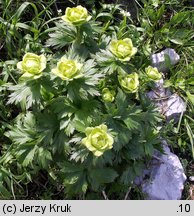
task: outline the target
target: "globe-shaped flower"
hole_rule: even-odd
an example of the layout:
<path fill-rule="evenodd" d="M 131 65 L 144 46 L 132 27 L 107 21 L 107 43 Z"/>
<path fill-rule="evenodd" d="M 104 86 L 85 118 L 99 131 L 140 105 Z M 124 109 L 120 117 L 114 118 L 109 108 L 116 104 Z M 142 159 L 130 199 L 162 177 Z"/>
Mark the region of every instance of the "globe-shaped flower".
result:
<path fill-rule="evenodd" d="M 145 70 L 146 73 L 149 78 L 154 81 L 158 81 L 162 78 L 162 74 L 160 73 L 156 67 L 148 66 Z"/>
<path fill-rule="evenodd" d="M 109 102 L 113 102 L 115 98 L 114 97 L 115 95 L 115 91 L 113 90 L 107 89 L 109 88 L 104 88 L 102 91 L 102 97 L 104 101 Z"/>
<path fill-rule="evenodd" d="M 72 24 L 76 26 L 80 25 L 90 20 L 91 18 L 92 17 L 88 15 L 88 13 L 87 9 L 79 5 L 79 6 L 71 8 L 67 7 L 65 13 L 65 14 L 66 15 L 62 16 L 62 19 L 66 22 Z"/>
<path fill-rule="evenodd" d="M 86 137 L 82 139 L 82 144 L 86 146 L 88 149 L 90 151 L 97 157 L 101 156 L 104 152 L 108 150 L 113 148 L 113 141 L 114 143 L 113 137 L 109 134 L 107 132 L 107 126 L 103 124 L 100 125 L 95 127 L 87 127 L 85 133 L 86 133 Z"/>
<path fill-rule="evenodd" d="M 67 59 L 64 57 L 62 57 L 60 61 L 57 63 L 57 67 L 52 70 L 52 71 L 55 75 L 59 77 L 63 80 L 71 80 L 77 78 L 79 78 L 83 75 L 80 72 L 80 70 L 82 66 L 83 65 L 74 60 Z"/>
<path fill-rule="evenodd" d="M 23 56 L 23 60 L 17 63 L 17 68 L 21 70 L 23 73 L 22 78 L 34 78 L 34 79 L 38 78 L 42 75 L 42 71 L 46 68 L 46 57 L 44 55 L 40 55 L 40 56 L 33 53 L 27 53 Z"/>
<path fill-rule="evenodd" d="M 139 82 L 139 77 L 137 73 L 133 73 L 125 76 L 122 75 L 118 77 L 119 82 L 121 86 L 125 91 L 129 93 L 133 93 L 137 91 L 138 90 Z"/>
<path fill-rule="evenodd" d="M 121 61 L 126 62 L 124 61 L 128 61 L 132 58 L 131 57 L 135 55 L 137 51 L 137 48 L 135 47 L 133 47 L 132 40 L 130 38 L 126 38 L 122 40 L 115 40 L 111 41 L 110 46 L 110 48 L 109 48 L 112 53 Z"/>

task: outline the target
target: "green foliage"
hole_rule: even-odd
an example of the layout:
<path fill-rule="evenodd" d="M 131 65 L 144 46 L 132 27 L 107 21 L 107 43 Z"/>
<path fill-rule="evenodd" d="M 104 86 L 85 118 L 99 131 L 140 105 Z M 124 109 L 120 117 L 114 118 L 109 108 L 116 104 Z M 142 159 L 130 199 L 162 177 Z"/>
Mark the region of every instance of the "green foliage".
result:
<path fill-rule="evenodd" d="M 121 88 L 117 78 L 120 72 L 124 74 L 130 74 L 132 69 L 136 67 L 135 61 L 128 62 L 121 62 L 109 51 L 109 44 L 112 39 L 123 39 L 117 27 L 117 20 L 111 20 L 115 14 L 121 11 L 121 7 L 106 7 L 97 14 L 93 14 L 93 19 L 79 26 L 73 26 L 61 20 L 56 22 L 56 27 L 48 28 L 49 38 L 46 43 L 47 49 L 42 45 L 42 51 L 47 59 L 47 67 L 38 78 L 19 79 L 21 73 L 27 72 L 16 69 L 16 61 L 11 63 L 11 68 L 7 63 L 3 63 L 5 75 L 11 69 L 10 85 L 1 85 L 10 92 L 6 105 L 15 105 L 19 113 L 11 123 L 7 124 L 5 135 L 10 141 L 10 145 L 5 145 L 2 157 L 2 163 L 7 166 L 12 165 L 18 168 L 13 171 L 14 175 L 8 175 L 12 182 L 17 178 L 21 178 L 20 181 L 27 182 L 42 170 L 46 171 L 51 181 L 58 178 L 59 183 L 63 185 L 66 196 L 72 198 L 79 194 L 86 195 L 88 191 L 99 192 L 110 187 L 111 183 L 117 182 L 124 188 L 133 184 L 134 178 L 142 172 L 144 161 L 152 156 L 153 150 L 159 146 L 159 131 L 156 126 L 160 119 L 152 106 L 145 107 L 137 93 L 133 94 L 127 93 Z M 108 132 L 114 141 L 112 150 L 107 150 L 99 157 L 92 154 L 82 143 L 87 128 L 95 127 L 106 123 Z M 73 78 L 64 80 L 52 73 L 62 56 L 66 59 L 77 61 L 81 67 L 76 73 L 81 73 Z M 107 86 L 111 86 L 115 93 L 115 100 L 111 102 L 102 101 L 102 89 Z M 23 3 L 16 13 L 14 22 L 18 23 L 23 10 L 28 6 L 32 6 L 38 15 L 36 4 Z M 122 28 L 123 38 L 129 37 L 127 25 L 128 20 L 124 17 L 121 24 Z M 4 196 L 8 197 L 7 188 L 3 182 L 2 189 Z M 140 34 L 134 25 L 132 32 Z M 147 86 L 139 87 L 139 92 L 143 91 Z M 106 16 L 106 23 L 100 20 Z M 17 177 L 25 171 L 25 176 Z M 139 41 L 132 39 L 137 46 Z M 145 55 L 138 54 L 142 59 Z M 25 28 L 25 23 L 19 26 Z M 35 51 L 39 53 L 38 46 Z M 55 50 L 51 53 L 52 46 Z M 40 36 L 40 31 L 36 38 Z M 11 148 L 7 152 L 6 148 Z"/>
<path fill-rule="evenodd" d="M 44 1 L 34 2 L 10 1 L 0 3 L 3 12 L 0 12 L 0 46 L 4 38 L 3 49 L 10 60 L 5 59 L 0 62 L 1 77 L 0 84 L 0 198 L 8 199 L 15 198 L 25 198 L 26 189 L 29 193 L 28 199 L 34 193 L 32 183 L 42 187 L 42 180 L 47 182 L 43 186 L 49 191 L 43 195 L 38 193 L 38 198 L 55 198 L 55 194 L 62 194 L 62 198 L 81 199 L 103 199 L 101 194 L 106 191 L 110 199 L 123 199 L 129 188 L 133 188 L 135 177 L 140 176 L 152 157 L 155 149 L 160 150 L 160 136 L 167 138 L 170 143 L 175 143 L 178 136 L 178 145 L 185 154 L 190 148 L 190 156 L 193 156 L 194 149 L 193 136 L 193 109 L 194 105 L 192 49 L 193 45 L 193 10 L 186 8 L 182 10 L 175 7 L 178 1 L 136 1 L 138 9 L 138 16 L 136 20 L 124 11 L 122 6 L 117 4 L 102 4 L 98 10 L 95 6 L 88 13 L 93 17 L 89 21 L 77 26 L 65 22 L 59 17 L 53 18 L 53 7 L 59 3 L 53 0 L 46 5 Z M 188 103 L 187 115 L 181 115 L 178 126 L 170 122 L 167 126 L 163 126 L 162 119 L 157 110 L 146 97 L 146 92 L 152 86 L 149 80 L 145 78 L 145 70 L 150 64 L 149 55 L 166 46 L 172 46 L 176 48 L 181 56 L 181 63 L 171 69 L 169 74 L 166 78 L 165 85 L 178 92 Z M 28 71 L 18 70 L 17 64 L 28 51 L 38 55 L 43 54 L 47 60 L 47 66 L 38 78 L 20 79 L 21 75 Z M 99 138 L 97 133 L 97 145 L 107 143 L 105 138 L 110 137 L 114 139 L 113 148 L 105 150 L 101 156 L 95 156 L 91 150 L 84 145 L 82 140 L 87 136 L 87 131 L 100 125 L 107 125 L 107 136 Z M 138 50 L 136 54 L 130 55 L 130 61 L 121 61 L 118 51 L 117 56 L 110 49 L 110 41 L 126 39 L 131 38 L 134 47 Z M 131 93 L 126 91 L 118 77 L 126 77 L 135 72 L 138 76 L 137 89 Z M 63 58 L 75 61 L 79 68 L 66 70 L 60 68 L 59 72 L 64 73 L 62 77 L 57 75 L 52 69 L 58 69 L 58 62 Z M 110 102 L 103 99 L 103 91 L 106 87 L 115 93 Z M 87 5 L 97 4 L 97 1 L 86 1 Z M 76 1 L 67 1 L 64 7 Z M 74 75 L 68 76 L 69 71 Z M 95 136 L 91 140 L 95 143 Z"/>
<path fill-rule="evenodd" d="M 49 22 L 44 22 L 51 19 L 51 11 L 48 9 L 54 4 L 55 0 L 49 0 L 46 5 L 44 1 L 40 1 L 36 3 L 26 1 L 16 0 L 18 1 L 9 0 L 4 1 L 0 1 L 0 41 L 1 49 L 4 48 L 9 58 L 20 57 L 27 51 L 34 51 L 41 50 L 43 47 L 40 41 L 46 38 L 44 32 L 49 26 Z"/>

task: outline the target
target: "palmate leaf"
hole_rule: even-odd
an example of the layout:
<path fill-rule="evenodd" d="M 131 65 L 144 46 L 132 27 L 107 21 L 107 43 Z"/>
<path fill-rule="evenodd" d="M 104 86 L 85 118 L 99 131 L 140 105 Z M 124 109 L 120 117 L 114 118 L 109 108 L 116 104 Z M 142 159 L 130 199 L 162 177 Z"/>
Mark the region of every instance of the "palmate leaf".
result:
<path fill-rule="evenodd" d="M 133 162 L 130 163 L 132 164 L 128 164 L 124 170 L 121 176 L 120 177 L 120 182 L 126 185 L 134 184 L 133 183 L 133 182 L 135 178 L 135 177 L 140 176 L 142 172 L 145 167 L 144 163 L 140 160 L 139 161 Z"/>
<path fill-rule="evenodd" d="M 102 115 L 100 111 L 99 112 L 100 106 L 100 105 L 99 101 L 90 99 L 92 100 L 85 100 L 79 101 L 76 106 L 77 106 L 75 111 L 76 112 L 72 113 L 70 117 L 66 117 L 60 120 L 60 124 L 62 121 L 62 125 L 64 128 L 65 133 L 66 131 L 67 136 L 69 136 L 73 134 L 76 131 L 83 133 L 85 133 L 85 129 L 93 124 L 95 125 L 99 125 L 102 121 Z"/>
<path fill-rule="evenodd" d="M 58 22 L 60 23 L 56 23 L 56 27 L 52 29 L 53 31 L 53 33 L 49 34 L 50 38 L 48 39 L 47 44 L 48 46 L 52 46 L 57 49 L 59 49 L 71 44 L 72 43 L 73 43 L 76 38 L 76 28 L 74 26 L 70 25 L 68 25 L 64 22 Z"/>
<path fill-rule="evenodd" d="M 69 141 L 73 143 L 78 142 L 79 142 L 77 146 L 76 144 L 76 147 L 73 148 L 71 154 L 70 159 L 71 161 L 75 161 L 77 163 L 81 163 L 81 164 L 85 162 L 87 159 L 89 155 L 89 151 L 85 148 L 82 148 L 84 147 L 80 145 L 81 141 L 81 139 L 79 140 L 80 141 L 76 140 L 76 138 L 74 138 Z"/>
<path fill-rule="evenodd" d="M 93 168 L 93 169 L 89 171 L 89 176 L 92 180 L 93 185 L 95 181 L 101 184 L 113 182 L 118 175 L 116 171 L 115 170 L 111 168 L 104 167 L 102 168 Z"/>
<path fill-rule="evenodd" d="M 86 177 L 86 172 L 85 174 L 84 169 L 85 168 L 83 165 L 66 162 L 64 162 L 59 164 L 60 168 L 61 167 L 62 176 L 63 180 L 63 184 L 64 184 L 69 195 L 79 193 L 85 193 L 88 187 L 88 185 Z"/>
<path fill-rule="evenodd" d="M 99 34 L 103 33 L 102 32 L 102 27 L 101 27 L 99 22 L 95 21 L 89 21 L 91 22 L 84 23 L 81 27 L 81 31 L 83 31 L 84 39 L 84 46 L 88 48 L 86 49 L 91 53 L 95 54 L 98 50 L 99 52 L 99 47 L 98 42 L 97 42 L 99 38 Z"/>
<path fill-rule="evenodd" d="M 96 87 L 91 86 L 86 84 L 84 79 L 79 79 L 74 81 L 69 84 L 67 88 L 68 92 L 67 91 L 67 96 L 73 103 L 73 101 L 86 100 L 90 98 L 95 96 L 99 96 L 100 94 Z M 76 89 L 75 87 L 76 85 Z"/>
<path fill-rule="evenodd" d="M 16 158 L 20 164 L 22 164 L 23 167 L 27 167 L 34 159 L 35 155 L 37 152 L 38 148 L 36 144 L 32 142 L 33 143 L 29 143 L 21 145 L 18 149 L 17 147 L 15 154 L 16 154 Z"/>
<path fill-rule="evenodd" d="M 117 94 L 115 102 L 116 102 L 117 108 L 119 111 L 120 112 L 121 112 L 126 109 L 126 108 L 128 105 L 128 103 L 126 99 L 126 95 L 119 87 L 118 89 L 118 94 Z"/>
<path fill-rule="evenodd" d="M 57 130 L 59 131 L 55 132 L 52 145 L 52 149 L 54 154 L 57 152 L 61 154 L 69 154 L 69 153 L 71 149 L 68 141 L 69 139 L 64 131 L 65 130 Z"/>
<path fill-rule="evenodd" d="M 49 147 L 48 148 L 47 150 L 51 151 L 53 155 L 57 154 L 58 155 L 63 155 L 64 158 L 64 156 L 69 154 L 71 150 L 69 143 L 69 139 L 67 131 L 69 128 L 69 123 L 72 123 L 69 121 L 68 114 L 68 108 L 70 108 L 70 106 L 65 106 L 65 101 L 67 101 L 65 97 L 63 97 L 59 98 L 53 99 L 53 104 L 51 103 L 44 112 L 38 114 L 37 117 L 38 125 L 38 129 L 39 133 L 43 136 L 42 142 L 43 148 Z M 65 125 L 62 125 L 63 121 L 65 121 L 66 118 L 67 122 Z"/>
<path fill-rule="evenodd" d="M 92 21 L 84 23 L 81 27 L 82 31 L 86 33 L 89 37 L 97 39 L 98 34 L 101 34 L 103 30 L 101 26 L 101 23 L 96 21 Z"/>
<path fill-rule="evenodd" d="M 104 76 L 104 74 L 100 71 L 99 71 L 95 68 L 96 64 L 94 60 L 90 59 L 84 63 L 84 65 L 82 69 L 83 77 L 80 77 L 82 78 L 72 80 L 67 86 L 67 97 L 72 101 L 82 100 L 82 99 L 86 100 L 90 97 L 89 96 L 95 97 L 93 96 L 99 96 L 98 86 L 99 82 Z"/>
<path fill-rule="evenodd" d="M 70 163 L 70 162 L 65 161 L 63 162 L 58 164 L 59 166 L 60 168 L 61 166 L 61 172 L 63 172 L 65 174 L 77 172 L 81 172 L 83 171 L 85 167 L 82 165 L 74 163 Z"/>
<path fill-rule="evenodd" d="M 40 147 L 38 150 L 38 158 L 37 158 L 39 163 L 41 166 L 41 167 L 46 169 L 47 167 L 48 169 L 49 164 L 52 160 L 52 156 L 50 152 L 50 150 L 49 152 L 46 148 Z"/>
<path fill-rule="evenodd" d="M 65 176 L 64 180 L 63 181 L 63 185 L 64 183 L 66 193 L 70 196 L 70 195 L 81 194 L 85 194 L 87 190 L 88 186 L 87 180 L 86 178 L 86 174 L 83 172 L 78 172 L 74 173 L 71 173 Z"/>
<path fill-rule="evenodd" d="M 144 144 L 146 143 L 142 142 L 139 142 L 139 139 L 137 135 L 136 136 L 134 135 L 133 139 L 130 141 L 128 145 L 127 144 L 123 150 L 123 155 L 126 160 L 133 160 L 142 159 L 145 154 L 144 149 Z"/>
<path fill-rule="evenodd" d="M 141 123 L 137 122 L 137 118 L 134 114 L 134 116 L 126 118 L 124 121 L 124 122 L 129 130 L 137 130 L 140 125 L 140 124 Z"/>
<path fill-rule="evenodd" d="M 118 175 L 118 174 L 114 169 L 106 167 L 101 167 L 103 168 L 94 168 L 88 172 L 89 177 L 89 181 L 91 185 L 94 190 L 98 190 L 99 187 L 104 184 L 110 183 L 114 181 Z"/>
<path fill-rule="evenodd" d="M 84 123 L 86 122 L 82 121 L 78 120 L 80 119 L 74 119 L 74 126 L 77 131 L 84 133 L 87 126 L 88 128 L 89 124 L 88 125 Z"/>
<path fill-rule="evenodd" d="M 85 133 L 85 131 L 86 127 L 90 127 L 94 121 L 94 120 L 96 117 L 95 113 L 99 111 L 98 110 L 99 106 L 100 106 L 98 101 L 96 100 L 85 100 L 84 102 L 83 100 L 81 104 L 80 102 L 80 109 L 79 109 L 75 112 L 75 116 L 73 120 L 73 123 L 76 130 L 80 132 Z M 100 119 L 100 114 L 98 116 Z"/>
<path fill-rule="evenodd" d="M 39 118 L 38 121 L 36 116 L 30 112 L 25 114 L 21 114 L 17 117 L 15 125 L 9 127 L 10 131 L 6 132 L 5 135 L 11 139 L 14 145 L 12 152 L 13 156 L 15 156 L 17 160 L 23 167 L 27 167 L 33 162 L 37 163 L 43 168 L 47 168 L 49 164 L 52 160 L 51 151 L 49 145 L 52 141 L 53 135 L 55 129 L 53 130 L 54 125 L 52 119 L 52 115 L 49 116 L 49 125 L 48 122 L 48 116 L 41 114 L 38 115 Z M 45 121 L 41 129 L 39 126 L 40 122 Z"/>
<path fill-rule="evenodd" d="M 105 76 L 103 72 L 99 70 L 96 69 L 96 65 L 97 65 L 94 59 L 91 59 L 87 60 L 84 64 L 83 69 L 84 73 L 84 77 L 86 81 L 86 84 L 89 85 L 94 86 L 98 84 L 99 80 Z"/>
<path fill-rule="evenodd" d="M 155 107 L 151 104 L 152 105 L 148 106 L 146 111 L 140 113 L 139 116 L 139 120 L 140 118 L 142 122 L 143 121 L 146 125 L 147 124 L 151 126 L 155 126 L 156 124 L 157 123 L 162 121 L 162 118 L 156 107 Z"/>
<path fill-rule="evenodd" d="M 73 133 L 75 129 L 73 123 L 73 116 L 75 112 L 76 112 L 78 108 L 69 100 L 65 97 L 62 96 L 52 100 L 48 107 L 53 112 L 56 114 L 57 121 L 59 124 L 59 128 L 60 130 L 65 132 L 66 134 L 68 136 L 69 136 Z M 63 135 L 64 136 L 65 136 L 65 134 Z M 57 130 L 58 132 L 58 129 Z"/>
<path fill-rule="evenodd" d="M 64 130 L 63 129 L 67 128 L 68 124 L 69 125 L 72 120 L 72 119 L 68 117 L 65 117 L 61 119 L 60 122 L 60 130 Z"/>
<path fill-rule="evenodd" d="M 52 100 L 46 110 L 50 109 L 52 113 L 55 113 L 57 117 L 57 120 L 60 124 L 60 130 L 67 130 L 66 132 L 73 130 L 73 129 L 81 132 L 85 131 L 85 128 L 90 126 L 97 116 L 98 116 L 98 120 L 100 116 L 99 108 L 100 110 L 100 102 L 96 100 L 90 99 L 92 100 L 83 100 L 75 101 L 75 103 L 74 103 L 66 98 L 65 96 L 62 96 Z"/>
<path fill-rule="evenodd" d="M 114 133 L 114 140 L 113 149 L 118 153 L 124 146 L 128 144 L 131 138 L 132 134 L 131 132 L 122 121 L 123 120 L 117 119 L 113 119 L 110 117 L 111 118 L 106 120 L 107 124 L 109 127 Z"/>
<path fill-rule="evenodd" d="M 33 104 L 38 104 L 40 105 L 42 101 L 41 90 L 41 84 L 38 82 L 34 80 L 23 83 L 13 86 L 9 87 L 9 90 L 14 92 L 9 95 L 8 105 L 9 104 L 20 104 L 23 110 L 29 109 Z"/>
<path fill-rule="evenodd" d="M 142 123 L 140 133 L 141 134 L 140 139 L 142 143 L 143 141 L 144 145 L 144 155 L 147 156 L 152 156 L 154 152 L 154 148 L 159 144 L 162 142 L 159 139 L 159 131 L 150 126 L 146 124 L 144 126 Z"/>
<path fill-rule="evenodd" d="M 15 149 L 13 153 L 16 157 L 20 164 L 21 164 L 25 167 L 29 165 L 33 160 L 37 149 L 37 144 L 41 143 L 42 137 L 37 133 L 35 117 L 32 113 L 29 112 L 25 115 L 22 114 L 17 117 L 15 126 L 10 126 L 10 131 L 6 132 L 5 135 L 12 140 L 15 145 Z"/>
<path fill-rule="evenodd" d="M 107 111 L 110 115 L 115 117 L 116 118 L 120 117 L 124 115 L 124 116 L 128 116 L 128 113 L 127 115 L 126 110 L 129 105 L 129 102 L 131 101 L 128 101 L 127 96 L 120 88 L 118 88 L 118 92 L 115 99 L 115 104 L 111 103 L 112 104 L 105 104 L 106 109 Z"/>
<path fill-rule="evenodd" d="M 158 139 L 159 135 L 159 131 L 155 130 L 149 125 L 144 123 L 145 122 L 140 122 L 138 129 L 137 129 L 132 133 L 132 137 L 127 146 L 126 144 L 123 150 L 123 154 L 126 160 L 130 160 L 132 159 L 134 160 L 144 158 L 142 157 L 147 156 L 149 157 L 153 155 L 155 147 L 156 148 L 160 144 L 160 140 Z"/>
<path fill-rule="evenodd" d="M 36 113 L 37 127 L 37 133 L 41 134 L 42 138 L 43 137 L 42 141 L 44 144 L 45 145 L 51 145 L 53 140 L 53 137 L 55 133 L 58 129 L 59 128 L 59 124 L 57 118 L 57 117 L 54 113 L 47 109 L 45 109 L 44 112 L 38 113 Z"/>
<path fill-rule="evenodd" d="M 127 107 L 129 108 L 126 108 L 125 112 L 121 114 L 123 115 L 122 118 L 125 124 L 130 131 L 137 130 L 142 123 L 140 117 L 140 116 L 142 112 L 142 110 L 137 106 L 134 105 L 134 104 L 130 106 Z"/>
<path fill-rule="evenodd" d="M 117 62 L 115 58 L 111 52 L 107 50 L 101 50 L 100 52 L 96 53 L 95 58 L 98 63 L 99 68 L 100 66 L 101 71 L 102 71 L 106 74 L 111 74 L 115 71 L 116 71 L 118 67 Z"/>
<path fill-rule="evenodd" d="M 39 138 L 36 127 L 36 123 L 35 116 L 30 112 L 29 111 L 26 115 L 24 114 L 20 114 L 16 119 L 16 124 L 13 126 L 9 126 L 10 131 L 8 131 L 5 133 L 5 137 L 6 136 L 12 140 L 15 144 L 20 145 L 32 142 L 34 142 L 34 140 L 38 140 Z"/>
<path fill-rule="evenodd" d="M 73 45 L 69 47 L 68 51 L 63 55 L 66 59 L 73 59 L 78 61 L 76 62 L 83 62 L 85 66 L 85 62 L 88 57 L 89 59 L 90 54 L 88 49 L 87 48 L 84 44 L 73 44 Z"/>
<path fill-rule="evenodd" d="M 139 117 L 144 123 L 149 124 L 153 126 L 157 125 L 155 124 L 162 121 L 162 117 L 160 113 L 158 112 L 158 108 L 154 105 L 146 95 L 141 92 L 139 94 L 140 98 L 141 106 L 142 111 L 143 110 L 139 116 Z"/>
<path fill-rule="evenodd" d="M 58 96 L 58 97 L 53 99 L 48 105 L 47 109 L 51 110 L 52 112 L 56 114 L 58 119 L 63 119 L 65 117 L 71 117 L 73 113 L 74 114 L 77 110 L 77 108 L 69 99 L 68 100 L 66 96 Z"/>

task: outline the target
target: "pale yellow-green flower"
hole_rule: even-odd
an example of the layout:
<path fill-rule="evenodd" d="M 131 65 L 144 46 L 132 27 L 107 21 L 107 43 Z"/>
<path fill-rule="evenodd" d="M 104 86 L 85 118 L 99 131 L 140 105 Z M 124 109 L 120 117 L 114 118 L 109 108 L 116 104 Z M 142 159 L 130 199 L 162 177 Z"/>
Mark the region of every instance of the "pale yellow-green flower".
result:
<path fill-rule="evenodd" d="M 125 91 L 129 93 L 133 93 L 137 91 L 138 90 L 139 82 L 139 77 L 137 73 L 132 73 L 130 74 L 125 76 L 121 75 L 118 78 L 119 82 L 121 86 Z"/>
<path fill-rule="evenodd" d="M 53 74 L 54 74 L 59 77 L 63 80 L 71 80 L 77 78 L 79 78 L 83 75 L 80 72 L 81 67 L 82 69 L 82 64 L 79 63 L 75 60 L 66 59 L 65 57 L 62 57 L 60 61 L 57 63 L 57 67 L 53 69 L 52 70 Z"/>
<path fill-rule="evenodd" d="M 17 63 L 17 68 L 23 72 L 23 76 L 22 74 L 21 78 L 31 78 L 35 79 L 39 78 L 42 74 L 42 72 L 46 67 L 46 57 L 44 55 L 40 55 L 40 56 L 33 53 L 27 53 L 23 56 L 23 60 Z"/>
<path fill-rule="evenodd" d="M 158 81 L 162 78 L 162 74 L 160 73 L 156 67 L 148 66 L 145 70 L 146 73 L 149 78 L 154 81 Z"/>
<path fill-rule="evenodd" d="M 92 17 L 88 15 L 88 13 L 87 9 L 79 5 L 79 6 L 71 8 L 67 7 L 65 13 L 65 14 L 66 15 L 62 16 L 62 19 L 66 22 L 72 24 L 76 26 L 80 25 L 90 20 Z"/>
<path fill-rule="evenodd" d="M 137 51 L 137 48 L 133 46 L 132 40 L 130 38 L 126 38 L 122 40 L 115 40 L 111 41 L 110 46 L 109 48 L 112 53 L 121 61 L 126 62 L 124 61 L 128 61 L 132 58 L 131 57 L 135 55 Z"/>
<path fill-rule="evenodd" d="M 90 151 L 97 157 L 101 156 L 104 152 L 108 150 L 113 148 L 114 139 L 113 138 L 108 132 L 107 134 L 107 126 L 103 124 L 100 125 L 95 127 L 87 127 L 85 133 L 86 133 L 86 137 L 82 139 L 82 144 L 86 146 L 86 148 Z"/>
<path fill-rule="evenodd" d="M 109 102 L 113 102 L 115 98 L 114 97 L 115 95 L 115 91 L 113 90 L 107 89 L 109 88 L 104 88 L 102 91 L 102 97 L 104 101 Z"/>

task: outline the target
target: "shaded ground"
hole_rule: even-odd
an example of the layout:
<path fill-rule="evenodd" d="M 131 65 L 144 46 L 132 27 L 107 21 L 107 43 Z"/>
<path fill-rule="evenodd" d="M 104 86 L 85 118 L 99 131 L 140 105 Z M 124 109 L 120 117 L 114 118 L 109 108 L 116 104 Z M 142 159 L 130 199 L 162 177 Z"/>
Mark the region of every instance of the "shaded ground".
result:
<path fill-rule="evenodd" d="M 135 18 L 137 13 L 137 8 L 136 4 L 134 0 L 103 0 L 99 1 L 95 0 L 81 0 L 76 2 L 78 2 L 78 4 L 91 6 L 91 5 L 95 4 L 95 7 L 100 7 L 100 3 L 98 2 L 101 2 L 107 4 L 115 4 L 117 3 L 122 5 L 124 9 L 130 12 L 132 16 L 132 18 Z M 65 10 L 66 6 L 70 6 L 74 5 L 70 2 L 68 2 L 64 4 L 64 1 L 57 1 L 56 4 L 57 8 L 62 10 L 63 11 Z"/>

